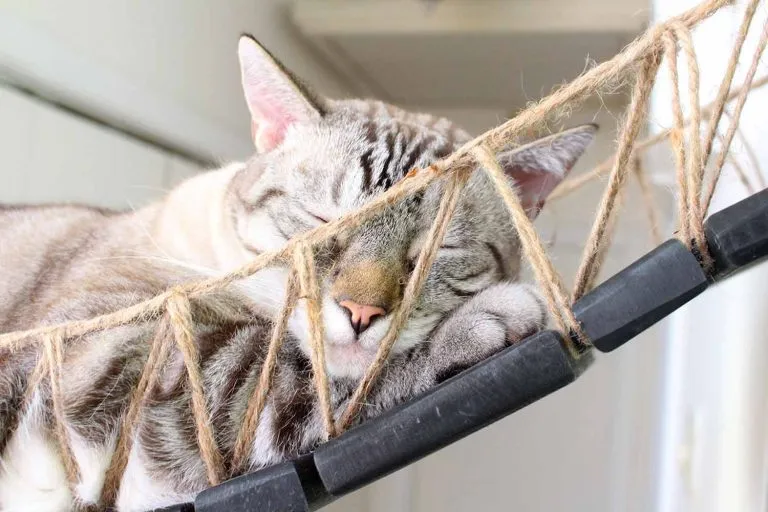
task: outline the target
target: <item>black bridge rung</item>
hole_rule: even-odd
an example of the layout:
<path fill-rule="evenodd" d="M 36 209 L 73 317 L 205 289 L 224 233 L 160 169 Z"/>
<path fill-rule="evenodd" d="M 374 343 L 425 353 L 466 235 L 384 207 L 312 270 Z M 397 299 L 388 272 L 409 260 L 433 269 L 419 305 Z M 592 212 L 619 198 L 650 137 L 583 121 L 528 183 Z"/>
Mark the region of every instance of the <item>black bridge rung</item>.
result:
<path fill-rule="evenodd" d="M 177 504 L 170 506 L 157 509 L 153 509 L 153 510 L 149 512 L 195 512 L 195 508 L 193 503 L 183 503 L 181 504 Z"/>
<path fill-rule="evenodd" d="M 551 331 L 544 331 L 528 338 L 518 345 L 510 347 L 408 402 L 354 428 L 321 446 L 315 451 L 314 459 L 320 478 L 331 495 L 337 496 L 347 493 L 386 475 L 470 434 L 475 431 L 514 412 L 572 382 L 586 362 L 573 359 L 558 333 Z M 591 360 L 587 354 L 583 359 Z"/>
<path fill-rule="evenodd" d="M 710 253 L 715 261 L 715 278 L 721 278 L 768 255 L 768 188 L 712 215 L 705 223 L 705 233 Z"/>
<path fill-rule="evenodd" d="M 194 511 L 199 512 L 306 512 L 310 510 L 306 494 L 301 481 L 299 470 L 295 461 L 290 461 L 269 467 L 253 473 L 234 478 L 214 487 L 205 490 L 198 494 L 194 503 Z"/>
<path fill-rule="evenodd" d="M 612 351 L 662 319 L 705 290 L 708 285 L 708 279 L 695 256 L 680 241 L 672 239 L 667 241 L 597 287 L 574 304 L 573 311 L 592 344 L 602 352 Z"/>

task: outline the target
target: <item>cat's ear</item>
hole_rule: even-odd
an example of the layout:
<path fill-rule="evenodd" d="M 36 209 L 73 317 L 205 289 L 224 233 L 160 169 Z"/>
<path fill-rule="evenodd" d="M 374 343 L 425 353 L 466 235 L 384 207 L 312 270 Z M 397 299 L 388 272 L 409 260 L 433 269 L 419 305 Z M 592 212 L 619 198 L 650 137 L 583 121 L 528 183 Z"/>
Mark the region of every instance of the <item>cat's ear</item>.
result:
<path fill-rule="evenodd" d="M 250 35 L 242 35 L 239 41 L 238 50 L 244 95 L 252 118 L 252 136 L 258 152 L 262 153 L 270 151 L 281 143 L 289 126 L 295 123 L 309 122 L 318 119 L 322 112 L 318 103 L 294 77 L 262 46 Z"/>
<path fill-rule="evenodd" d="M 565 177 L 593 139 L 598 127 L 593 124 L 587 124 L 536 140 L 521 147 L 512 148 L 498 155 L 499 162 L 507 175 L 513 179 L 523 206 L 531 219 L 535 218 L 542 208 L 547 197 L 552 191 Z"/>

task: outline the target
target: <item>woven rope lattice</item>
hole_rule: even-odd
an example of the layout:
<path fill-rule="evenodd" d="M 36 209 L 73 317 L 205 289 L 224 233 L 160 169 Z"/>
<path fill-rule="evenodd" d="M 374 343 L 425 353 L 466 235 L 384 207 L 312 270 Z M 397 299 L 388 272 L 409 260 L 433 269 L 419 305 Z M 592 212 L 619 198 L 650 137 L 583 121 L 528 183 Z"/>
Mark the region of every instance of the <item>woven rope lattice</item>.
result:
<path fill-rule="evenodd" d="M 480 169 L 487 174 L 510 213 L 518 232 L 523 253 L 533 269 L 557 328 L 577 346 L 589 344 L 572 312 L 571 303 L 594 287 L 614 230 L 616 210 L 629 177 L 635 173 L 648 205 L 653 204 L 639 159 L 640 152 L 668 138 L 674 151 L 679 195 L 679 238 L 700 256 L 705 269 L 709 262 L 703 235 L 703 220 L 730 148 L 749 91 L 768 82 L 768 78 L 753 79 L 768 36 L 766 23 L 743 85 L 734 91 L 732 82 L 749 27 L 760 0 L 749 1 L 728 67 L 713 105 L 700 108 L 697 60 L 690 33 L 694 26 L 731 2 L 727 0 L 709 0 L 669 21 L 651 28 L 614 58 L 595 67 L 510 120 L 465 144 L 450 156 L 424 169 L 413 169 L 404 180 L 356 212 L 292 239 L 279 251 L 259 255 L 247 265 L 223 277 L 187 283 L 131 307 L 90 319 L 0 335 L 0 347 L 10 351 L 40 343 L 42 358 L 29 380 L 32 387 L 48 381 L 53 411 L 52 434 L 58 444 L 70 485 L 78 484 L 78 467 L 71 448 L 61 393 L 62 368 L 66 360 L 66 341 L 86 334 L 135 322 L 160 319 L 143 371 L 123 417 L 115 452 L 105 479 L 101 502 L 113 503 L 130 449 L 132 436 L 144 402 L 175 343 L 181 353 L 190 384 L 196 437 L 210 484 L 215 484 L 227 477 L 225 466 L 235 472 L 246 470 L 255 431 L 267 401 L 277 358 L 291 314 L 301 300 L 306 303 L 311 329 L 313 378 L 329 438 L 345 430 L 353 421 L 387 359 L 391 349 L 416 302 L 470 173 Z M 334 236 L 355 229 L 389 205 L 423 189 L 439 180 L 444 188 L 443 198 L 418 260 L 375 359 L 343 412 L 333 411 L 324 363 L 322 323 L 320 319 L 321 296 L 312 249 Z M 551 196 L 555 200 L 609 171 L 608 182 L 584 252 L 573 291 L 569 295 L 534 228 L 494 156 L 501 149 L 514 143 L 520 136 L 543 128 L 550 121 L 588 96 L 627 79 L 635 83 L 615 156 L 581 177 L 564 182 Z M 275 320 L 265 361 L 236 439 L 231 464 L 225 464 L 216 441 L 202 383 L 191 305 L 194 301 L 276 263 L 291 267 L 285 304 Z M 637 143 L 637 139 L 644 122 L 647 102 L 662 60 L 666 60 L 673 86 L 673 128 Z M 677 71 L 679 51 L 684 55 L 688 71 L 689 120 L 684 119 L 679 97 Z M 704 175 L 727 103 L 736 100 L 709 179 Z M 650 221 L 655 226 L 654 239 L 659 241 L 658 222 L 649 206 Z M 702 119 L 710 116 L 702 138 Z"/>

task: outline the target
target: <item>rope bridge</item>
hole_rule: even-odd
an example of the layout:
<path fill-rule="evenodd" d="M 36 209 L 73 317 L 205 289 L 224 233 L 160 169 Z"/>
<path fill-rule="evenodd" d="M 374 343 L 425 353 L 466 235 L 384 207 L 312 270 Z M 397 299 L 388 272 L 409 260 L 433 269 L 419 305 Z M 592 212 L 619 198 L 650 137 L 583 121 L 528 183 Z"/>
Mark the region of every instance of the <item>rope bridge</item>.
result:
<path fill-rule="evenodd" d="M 245 471 L 258 422 L 266 403 L 289 317 L 300 300 L 306 301 L 310 328 L 312 372 L 328 440 L 344 432 L 353 422 L 387 360 L 400 331 L 409 318 L 471 172 L 485 172 L 507 208 L 517 230 L 523 255 L 529 262 L 555 324 L 575 361 L 587 354 L 593 342 L 574 312 L 573 303 L 594 288 L 615 228 L 616 212 L 630 175 L 634 172 L 645 192 L 649 191 L 638 159 L 641 151 L 668 139 L 674 154 L 678 195 L 678 229 L 675 236 L 695 255 L 704 271 L 712 271 L 714 262 L 705 233 L 704 220 L 728 155 L 749 91 L 768 83 L 768 77 L 755 80 L 758 63 L 768 40 L 768 23 L 764 25 L 743 84 L 735 88 L 732 83 L 749 28 L 761 0 L 750 0 L 715 100 L 705 108 L 700 107 L 698 62 L 690 32 L 696 25 L 732 2 L 725 0 L 708 0 L 668 21 L 652 27 L 617 56 L 597 66 L 503 124 L 475 138 L 444 159 L 424 169 L 413 169 L 403 180 L 359 210 L 292 239 L 279 251 L 260 254 L 245 266 L 222 277 L 187 283 L 126 309 L 89 319 L 0 335 L 0 347 L 10 352 L 38 343 L 41 356 L 29 380 L 28 397 L 45 378 L 50 382 L 54 434 L 72 490 L 80 478 L 68 435 L 61 391 L 62 367 L 66 360 L 65 341 L 91 333 L 139 321 L 159 320 L 146 363 L 124 414 L 102 493 L 102 504 L 114 503 L 142 407 L 175 343 L 183 358 L 189 381 L 197 442 L 210 485 L 217 485 L 229 477 L 215 439 L 203 387 L 198 350 L 194 342 L 192 304 L 198 298 L 226 288 L 268 266 L 283 265 L 291 268 L 285 302 L 275 320 L 265 361 L 236 439 L 231 472 Z M 334 417 L 324 362 L 323 327 L 320 314 L 322 297 L 312 249 L 334 236 L 353 230 L 391 205 L 439 180 L 444 181 L 444 195 L 400 302 L 374 360 L 339 418 Z M 553 192 L 552 200 L 572 192 L 608 172 L 607 182 L 570 294 L 546 252 L 513 187 L 509 183 L 494 155 L 526 134 L 544 129 L 546 123 L 609 85 L 631 80 L 634 85 L 614 156 L 585 175 L 565 181 Z M 673 87 L 673 127 L 651 138 L 637 141 L 645 120 L 649 97 L 662 62 L 666 62 Z M 690 118 L 685 120 L 679 92 L 678 53 L 686 58 Z M 718 127 L 730 101 L 734 103 L 727 132 L 719 138 L 719 153 L 712 159 Z"/>

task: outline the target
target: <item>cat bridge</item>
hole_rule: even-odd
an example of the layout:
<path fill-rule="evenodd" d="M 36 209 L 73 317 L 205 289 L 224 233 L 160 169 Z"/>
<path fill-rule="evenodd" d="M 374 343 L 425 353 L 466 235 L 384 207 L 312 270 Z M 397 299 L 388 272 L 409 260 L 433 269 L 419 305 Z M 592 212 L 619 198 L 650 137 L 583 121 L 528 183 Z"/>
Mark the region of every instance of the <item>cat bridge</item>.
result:
<path fill-rule="evenodd" d="M 171 512 L 243 512 L 257 510 L 266 512 L 303 511 L 314 510 L 412 463 L 570 384 L 589 368 L 592 358 L 589 348 L 574 354 L 561 332 L 546 330 L 538 333 L 480 363 L 412 400 L 348 431 L 322 445 L 312 454 L 233 479 L 200 493 L 194 502 L 162 509 Z M 704 271 L 696 255 L 676 238 L 667 241 L 575 302 L 573 306 L 574 314 L 594 348 L 607 353 L 618 348 L 704 291 L 711 285 L 768 256 L 768 190 L 764 190 L 711 216 L 705 224 L 706 241 L 713 260 L 712 270 Z"/>
<path fill-rule="evenodd" d="M 761 0 L 749 0 L 720 89 L 713 103 L 702 109 L 698 96 L 698 66 L 690 35 L 692 28 L 731 2 L 724 0 L 708 0 L 677 17 L 653 27 L 614 58 L 595 67 L 510 120 L 464 145 L 450 156 L 410 175 L 360 210 L 291 239 L 282 250 L 259 255 L 245 267 L 223 277 L 184 284 L 130 308 L 91 319 L 0 335 L 0 346 L 10 351 L 40 343 L 42 358 L 29 379 L 29 387 L 48 379 L 53 413 L 52 428 L 72 490 L 78 482 L 79 470 L 71 449 L 60 385 L 66 339 L 149 318 L 157 318 L 173 337 L 155 336 L 139 381 L 124 414 L 98 506 L 105 508 L 114 504 L 143 405 L 174 342 L 183 356 L 189 382 L 197 442 L 210 485 L 191 502 L 170 507 L 167 511 L 309 511 L 372 482 L 538 400 L 576 380 L 591 364 L 594 350 L 608 352 L 618 348 L 725 277 L 768 256 L 768 189 L 705 218 L 749 92 L 768 82 L 754 77 L 768 38 L 767 21 L 741 87 L 731 87 L 751 21 Z M 521 248 L 544 295 L 556 329 L 539 332 L 378 417 L 349 429 L 386 362 L 390 351 L 415 304 L 470 173 L 485 172 L 509 211 L 519 236 Z M 323 334 L 320 319 L 321 296 L 312 248 L 334 236 L 354 229 L 390 205 L 441 180 L 445 193 L 400 303 L 375 358 L 339 418 L 333 413 L 324 362 Z M 539 130 L 570 107 L 604 87 L 630 78 L 635 84 L 614 158 L 585 176 L 564 182 L 554 195 L 575 191 L 584 181 L 608 173 L 607 182 L 573 288 L 569 295 L 515 192 L 506 179 L 494 155 L 522 135 Z M 250 398 L 235 444 L 232 463 L 225 465 L 213 432 L 192 332 L 192 302 L 274 264 L 287 264 L 292 270 L 285 304 L 277 317 L 258 385 Z M 268 397 L 276 362 L 290 314 L 299 300 L 306 300 L 310 323 L 312 371 L 328 439 L 311 454 L 227 481 L 227 466 L 238 472 L 247 465 L 248 452 Z M 655 143 L 668 140 L 674 152 L 678 187 L 678 228 L 676 235 L 613 277 L 594 287 L 614 229 L 617 204 L 632 172 L 642 177 L 639 152 Z M 673 127 L 653 138 L 637 142 L 650 94 L 662 61 L 668 65 L 673 83 Z M 690 96 L 689 119 L 684 118 L 678 89 L 677 58 L 680 51 L 687 57 Z M 713 156 L 719 126 L 727 102 L 736 103 L 717 154 Z"/>

